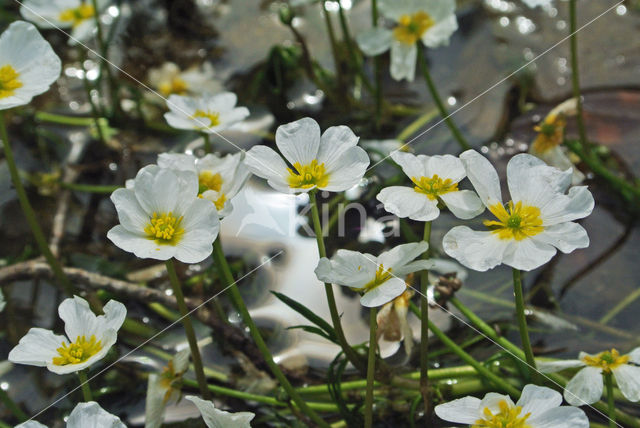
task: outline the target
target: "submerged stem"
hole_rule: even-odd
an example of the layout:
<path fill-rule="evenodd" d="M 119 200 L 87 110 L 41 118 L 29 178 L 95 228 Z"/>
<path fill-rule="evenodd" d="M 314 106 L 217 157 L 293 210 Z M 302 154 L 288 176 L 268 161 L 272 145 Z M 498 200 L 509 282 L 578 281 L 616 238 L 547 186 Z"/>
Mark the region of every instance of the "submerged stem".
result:
<path fill-rule="evenodd" d="M 379 55 L 374 58 L 375 89 L 375 125 L 378 130 L 381 124 L 382 106 L 383 101 L 382 96 L 382 63 L 380 55 Z M 374 28 L 378 26 L 379 13 L 378 11 L 377 0 L 371 0 L 371 6 L 372 24 Z"/>
<path fill-rule="evenodd" d="M 209 134 L 205 132 L 203 132 L 202 135 L 204 143 L 204 146 L 203 146 L 205 154 L 213 153 L 212 152 L 212 147 Z"/>
<path fill-rule="evenodd" d="M 373 407 L 374 387 L 375 369 L 377 341 L 376 340 L 376 331 L 377 327 L 376 312 L 375 308 L 370 308 L 370 316 L 369 325 L 370 331 L 368 357 L 367 369 L 366 386 L 365 406 L 364 413 L 365 422 L 364 424 L 365 428 L 371 428 L 373 421 Z"/>
<path fill-rule="evenodd" d="M 84 401 L 87 402 L 93 401 L 92 393 L 90 387 L 86 372 L 85 370 L 82 370 L 78 372 L 77 373 L 82 391 L 83 395 Z"/>
<path fill-rule="evenodd" d="M 577 115 L 576 116 L 577 125 L 581 144 L 588 153 L 589 151 L 587 136 L 583 115 L 583 105 L 580 88 L 578 56 L 577 39 L 577 13 L 576 0 L 570 0 L 569 4 L 570 14 L 570 41 L 571 61 L 572 83 L 573 96 L 576 100 Z"/>
<path fill-rule="evenodd" d="M 23 422 L 29 419 L 28 415 L 10 398 L 8 394 L 4 389 L 0 388 L 0 401 L 4 404 L 6 409 L 10 411 L 18 420 L 19 422 Z"/>
<path fill-rule="evenodd" d="M 536 362 L 535 361 L 531 345 L 527 326 L 521 278 L 521 273 L 519 269 L 512 268 L 513 278 L 516 312 L 523 349 L 531 378 L 537 380 Z"/>
<path fill-rule="evenodd" d="M 429 304 L 427 296 L 428 282 L 428 270 L 423 270 L 420 275 L 421 283 L 421 297 L 420 301 L 421 317 L 421 331 L 420 354 L 420 388 L 423 399 L 425 412 L 428 414 L 430 410 L 430 398 L 428 380 L 428 350 L 429 328 L 428 324 L 429 320 Z M 423 240 L 429 244 L 431 233 L 432 221 L 427 221 L 424 225 Z M 429 255 L 429 250 L 422 254 L 422 259 L 428 259 Z"/>

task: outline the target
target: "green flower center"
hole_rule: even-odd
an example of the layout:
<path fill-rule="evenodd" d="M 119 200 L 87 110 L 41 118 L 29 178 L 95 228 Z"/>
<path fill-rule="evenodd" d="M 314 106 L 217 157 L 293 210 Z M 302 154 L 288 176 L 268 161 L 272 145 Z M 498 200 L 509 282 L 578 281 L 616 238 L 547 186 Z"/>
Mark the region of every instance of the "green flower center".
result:
<path fill-rule="evenodd" d="M 589 366 L 601 368 L 606 373 L 610 373 L 614 369 L 622 365 L 627 364 L 630 358 L 629 355 L 622 355 L 615 349 L 611 349 L 611 351 L 605 351 L 593 356 L 586 356 L 582 358 L 582 361 Z"/>
<path fill-rule="evenodd" d="M 498 221 L 485 220 L 483 224 L 497 234 L 502 239 L 521 240 L 541 233 L 544 229 L 540 215 L 540 209 L 534 206 L 523 205 L 521 201 L 514 205 L 512 201 L 507 204 L 507 208 L 501 204 L 492 205 L 489 209 L 498 219 Z"/>
<path fill-rule="evenodd" d="M 174 245 L 178 243 L 184 233 L 184 229 L 180 225 L 184 217 L 175 218 L 171 212 L 167 213 L 160 213 L 154 212 L 147 225 L 144 229 L 150 239 L 154 240 L 160 244 L 169 244 Z"/>

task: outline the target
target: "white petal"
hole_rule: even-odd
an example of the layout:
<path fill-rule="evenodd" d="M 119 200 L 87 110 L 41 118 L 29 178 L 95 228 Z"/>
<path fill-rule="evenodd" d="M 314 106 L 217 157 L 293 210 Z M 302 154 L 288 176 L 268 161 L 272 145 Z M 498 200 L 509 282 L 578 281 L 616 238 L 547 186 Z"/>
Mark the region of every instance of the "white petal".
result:
<path fill-rule="evenodd" d="M 375 262 L 375 257 L 355 251 L 340 249 L 331 259 L 325 258 L 321 258 L 318 265 L 315 270 L 315 274 L 320 281 L 328 283 L 332 283 L 356 288 L 360 288 L 369 282 L 374 279 L 377 266 Z"/>
<path fill-rule="evenodd" d="M 473 150 L 464 151 L 459 157 L 464 164 L 467 176 L 473 185 L 482 202 L 488 207 L 502 202 L 499 177 L 496 170 L 486 158 Z"/>
<path fill-rule="evenodd" d="M 103 409 L 95 402 L 89 402 L 85 403 L 79 403 L 70 414 L 67 423 L 67 428 L 126 428 L 126 426 L 122 423 L 118 417 L 109 413 Z"/>
<path fill-rule="evenodd" d="M 561 406 L 546 411 L 540 414 L 536 413 L 531 415 L 531 417 L 525 422 L 536 428 L 589 428 L 589 421 L 585 413 L 579 408 L 567 406 Z"/>
<path fill-rule="evenodd" d="M 423 159 L 426 160 L 426 176 L 430 177 L 436 175 L 443 179 L 451 179 L 454 183 L 458 183 L 467 175 L 462 161 L 458 158 L 451 155 L 436 155 L 430 157 L 424 156 Z"/>
<path fill-rule="evenodd" d="M 118 214 L 118 218 L 120 223 L 124 228 L 133 233 L 142 233 L 147 224 L 149 223 L 150 217 L 144 210 L 138 201 L 133 190 L 120 188 L 114 191 L 110 198 L 114 205 Z M 135 182 L 132 182 L 132 188 L 135 188 Z"/>
<path fill-rule="evenodd" d="M 362 179 L 370 162 L 367 154 L 365 150 L 359 147 L 351 147 L 342 153 L 341 157 L 334 162 L 326 171 L 329 176 L 328 185 L 320 187 L 320 189 L 330 191 L 345 191 L 358 184 Z"/>
<path fill-rule="evenodd" d="M 431 260 L 416 260 L 416 261 L 408 263 L 405 265 L 397 268 L 392 272 L 396 277 L 402 278 L 410 273 L 416 272 L 424 270 L 428 270 L 434 267 L 434 262 Z"/>
<path fill-rule="evenodd" d="M 508 244 L 503 256 L 503 263 L 520 270 L 529 271 L 537 268 L 548 262 L 556 253 L 556 248 L 543 242 L 536 241 L 531 238 L 526 238 L 520 241 L 514 240 L 507 240 Z"/>
<path fill-rule="evenodd" d="M 334 165 L 339 162 L 341 158 L 348 150 L 357 145 L 359 139 L 348 126 L 334 126 L 327 129 L 322 135 L 317 157 L 318 163 L 324 163 L 327 170 L 330 171 L 334 169 Z"/>
<path fill-rule="evenodd" d="M 475 231 L 465 226 L 456 226 L 449 231 L 443 238 L 443 250 L 450 256 L 454 258 L 464 266 L 479 271 L 485 271 L 494 267 L 502 263 L 510 241 L 499 239 L 497 235 L 491 232 L 481 232 Z"/>
<path fill-rule="evenodd" d="M 65 323 L 65 332 L 70 341 L 75 342 L 78 337 L 85 336 L 87 340 L 94 334 L 99 341 L 99 323 L 96 316 L 91 310 L 87 301 L 79 296 L 73 296 L 73 298 L 67 298 L 59 305 L 58 310 L 59 316 Z"/>
<path fill-rule="evenodd" d="M 417 55 L 417 48 L 415 44 L 410 45 L 394 40 L 391 45 L 391 58 L 390 71 L 392 78 L 399 81 L 400 80 L 405 79 L 410 82 L 414 80 Z"/>
<path fill-rule="evenodd" d="M 200 262 L 209 256 L 212 252 L 212 245 L 218 234 L 220 226 L 217 212 L 214 205 L 208 199 L 197 199 L 184 215 L 183 226 L 185 232 L 181 239 L 177 242 L 175 255 L 176 259 L 185 263 L 196 263 Z"/>
<path fill-rule="evenodd" d="M 399 245 L 388 251 L 380 254 L 377 259 L 377 263 L 382 264 L 385 269 L 393 269 L 392 273 L 401 268 L 405 265 L 414 260 L 428 249 L 429 246 L 427 242 L 422 241 L 418 242 Z"/>
<path fill-rule="evenodd" d="M 488 392 L 481 401 L 480 406 L 483 411 L 485 408 L 489 408 L 493 414 L 500 413 L 499 403 L 504 400 L 509 406 L 511 408 L 516 407 L 512 400 L 508 395 L 504 395 L 492 392 Z"/>
<path fill-rule="evenodd" d="M 536 241 L 552 245 L 564 253 L 569 253 L 579 248 L 585 248 L 589 246 L 589 238 L 585 229 L 577 223 L 568 222 L 546 227 L 542 233 L 533 236 L 532 239 Z"/>
<path fill-rule="evenodd" d="M 455 14 L 452 14 L 442 20 L 441 20 L 427 30 L 421 38 L 422 43 L 429 48 L 435 48 L 441 46 L 445 46 L 449 44 L 449 40 L 451 36 L 458 28 L 457 18 Z"/>
<path fill-rule="evenodd" d="M 515 405 L 522 407 L 521 414 L 531 413 L 534 415 L 560 406 L 563 400 L 561 394 L 553 389 L 532 384 L 528 384 L 523 388 L 521 397 Z"/>
<path fill-rule="evenodd" d="M 14 363 L 44 367 L 55 357 L 59 355 L 57 349 L 64 343 L 68 343 L 67 338 L 61 335 L 55 335 L 52 331 L 39 328 L 31 328 L 25 336 L 21 338 L 18 344 L 9 352 L 8 360 Z"/>
<path fill-rule="evenodd" d="M 416 177 L 419 178 L 427 175 L 426 166 L 428 164 L 429 156 L 421 155 L 416 156 L 410 153 L 397 150 L 390 154 L 390 157 L 400 166 L 407 177 L 412 178 Z"/>
<path fill-rule="evenodd" d="M 381 14 L 385 17 L 393 20 L 398 21 L 402 15 L 410 15 L 422 9 L 423 3 L 412 0 L 379 0 L 378 5 Z"/>
<path fill-rule="evenodd" d="M 167 391 L 162 385 L 162 381 L 158 374 L 153 373 L 148 376 L 147 391 L 145 401 L 145 428 L 160 428 L 164 419 L 165 405 L 164 398 Z"/>
<path fill-rule="evenodd" d="M 392 32 L 383 27 L 374 27 L 357 35 L 356 40 L 359 47 L 366 56 L 376 56 L 390 49 L 392 38 Z"/>
<path fill-rule="evenodd" d="M 118 331 L 124 322 L 126 318 L 127 311 L 125 305 L 115 300 L 110 300 L 103 308 L 104 315 L 98 316 L 99 320 L 104 322 L 104 326 L 108 329 L 112 329 Z"/>
<path fill-rule="evenodd" d="M 640 401 L 640 367 L 624 364 L 612 370 L 620 391 L 626 399 L 632 402 Z"/>
<path fill-rule="evenodd" d="M 436 219 L 439 215 L 440 211 L 437 206 L 437 200 L 431 200 L 424 194 L 417 192 L 412 188 L 400 186 L 393 186 L 382 189 L 376 197 L 379 201 L 383 203 L 385 210 L 402 218 L 408 217 L 413 220 L 420 221 L 430 221 Z"/>
<path fill-rule="evenodd" d="M 510 160 L 507 166 L 507 173 L 508 185 L 512 200 L 517 202 L 521 200 L 524 204 L 541 208 L 548 204 L 555 196 L 564 192 L 570 184 L 572 174 L 571 170 L 563 171 L 553 167 L 546 165 L 543 161 L 532 155 L 523 153 L 515 156 Z"/>
<path fill-rule="evenodd" d="M 188 171 L 196 173 L 196 157 L 192 155 L 175 153 L 163 153 L 158 156 L 157 165 L 163 168 L 167 168 L 172 169 L 183 171 Z"/>
<path fill-rule="evenodd" d="M 415 3 L 428 13 L 435 21 L 440 21 L 455 13 L 456 4 L 455 0 L 419 0 L 415 2 Z"/>
<path fill-rule="evenodd" d="M 541 373 L 552 373 L 564 370 L 570 368 L 582 367 L 586 365 L 580 360 L 559 360 L 555 361 L 537 361 L 537 367 Z"/>
<path fill-rule="evenodd" d="M 141 169 L 136 175 L 134 187 L 134 191 L 139 203 L 147 214 L 158 213 L 165 213 L 174 212 L 177 204 L 177 196 L 181 194 L 180 184 L 174 171 L 153 165 L 149 165 Z M 191 193 L 194 197 L 197 193 L 197 187 L 195 193 Z"/>
<path fill-rule="evenodd" d="M 283 125 L 279 126 L 276 131 L 276 145 L 284 157 L 292 164 L 298 162 L 302 165 L 307 165 L 317 158 L 321 139 L 320 127 L 316 121 L 310 118 L 305 118 Z"/>
<path fill-rule="evenodd" d="M 564 222 L 571 221 L 585 217 L 591 214 L 595 203 L 592 195 L 586 186 L 580 186 L 569 189 L 568 195 L 557 194 L 543 206 L 540 207 L 541 211 L 541 217 L 545 226 L 548 226 Z"/>
<path fill-rule="evenodd" d="M 169 245 L 160 245 L 154 240 L 149 239 L 145 236 L 134 234 L 128 231 L 118 224 L 107 233 L 107 238 L 124 251 L 131 252 L 139 258 L 150 258 L 158 260 L 167 260 L 175 255 L 176 247 Z"/>
<path fill-rule="evenodd" d="M 603 391 L 603 377 L 599 368 L 588 366 L 579 371 L 568 383 L 565 388 L 564 395 L 566 401 L 573 406 L 580 406 L 586 404 L 592 404 L 596 402 L 601 398 Z"/>
<path fill-rule="evenodd" d="M 252 148 L 247 152 L 244 161 L 245 164 L 253 174 L 268 180 L 269 185 L 270 185 L 278 190 L 289 187 L 287 181 L 289 174 L 287 170 L 287 166 L 281 157 L 272 149 L 268 147 L 260 145 Z"/>
<path fill-rule="evenodd" d="M 392 278 L 381 284 L 369 291 L 361 297 L 360 302 L 364 307 L 376 307 L 381 306 L 391 301 L 402 294 L 407 288 L 405 281 L 396 277 L 392 277 Z"/>
<path fill-rule="evenodd" d="M 640 365 L 640 347 L 636 347 L 638 348 L 635 348 L 628 354 L 630 358 L 630 362 Z"/>
<path fill-rule="evenodd" d="M 237 101 L 237 97 L 234 93 L 230 92 L 223 92 L 216 94 L 212 95 L 206 94 L 202 96 L 203 105 L 207 107 L 209 111 L 221 113 L 229 111 L 233 109 L 236 105 Z"/>
<path fill-rule="evenodd" d="M 466 397 L 442 404 L 436 406 L 434 410 L 437 416 L 446 421 L 451 422 L 471 425 L 481 418 L 481 410 L 480 406 L 481 400 L 475 397 L 468 396 Z"/>
<path fill-rule="evenodd" d="M 182 373 L 186 372 L 189 366 L 190 350 L 189 348 L 186 348 L 177 352 L 172 359 L 175 373 Z"/>
<path fill-rule="evenodd" d="M 15 426 L 15 428 L 48 428 L 47 426 L 42 424 L 36 421 L 30 420 L 28 421 Z"/>
<path fill-rule="evenodd" d="M 250 428 L 250 421 L 256 416 L 250 412 L 245 412 L 231 413 L 217 409 L 212 402 L 203 400 L 195 396 L 185 396 L 186 399 L 193 402 L 200 412 L 208 428 Z"/>
<path fill-rule="evenodd" d="M 440 197 L 446 205 L 449 210 L 458 218 L 466 220 L 474 218 L 483 212 L 485 208 L 477 194 L 473 191 L 469 190 L 462 190 L 458 191 L 446 193 L 440 196 Z"/>

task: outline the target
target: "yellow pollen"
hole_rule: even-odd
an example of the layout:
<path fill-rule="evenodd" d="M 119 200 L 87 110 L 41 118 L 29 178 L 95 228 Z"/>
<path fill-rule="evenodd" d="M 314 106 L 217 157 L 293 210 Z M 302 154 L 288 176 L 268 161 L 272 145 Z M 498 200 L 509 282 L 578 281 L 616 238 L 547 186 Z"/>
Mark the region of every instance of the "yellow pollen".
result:
<path fill-rule="evenodd" d="M 23 86 L 22 82 L 18 79 L 19 73 L 10 65 L 5 65 L 0 68 L 0 99 L 9 97 L 14 95 L 15 90 Z"/>
<path fill-rule="evenodd" d="M 212 127 L 220 125 L 220 114 L 216 112 L 200 110 L 199 109 L 190 117 L 193 119 L 201 118 L 205 118 L 210 120 L 210 124 L 205 126 L 200 127 L 203 128 Z"/>
<path fill-rule="evenodd" d="M 95 10 L 92 4 L 83 3 L 76 8 L 72 8 L 62 11 L 59 16 L 59 20 L 66 22 L 71 22 L 73 27 L 75 27 L 82 23 L 85 20 L 94 17 L 95 13 Z"/>
<path fill-rule="evenodd" d="M 582 358 L 582 361 L 589 366 L 601 368 L 603 372 L 608 373 L 622 365 L 627 364 L 630 358 L 629 355 L 622 355 L 615 349 L 611 349 L 611 351 L 605 351 L 593 356 L 586 356 Z"/>
<path fill-rule="evenodd" d="M 500 411 L 494 415 L 488 407 L 483 408 L 483 419 L 478 420 L 470 428 L 532 428 L 530 425 L 526 424 L 526 420 L 530 417 L 530 413 L 520 416 L 522 409 L 520 406 L 511 407 L 505 400 L 501 400 L 498 404 Z"/>
<path fill-rule="evenodd" d="M 226 202 L 226 196 L 225 194 L 221 194 L 221 196 L 214 202 L 214 206 L 215 204 L 217 210 L 219 211 L 223 209 Z"/>
<path fill-rule="evenodd" d="M 180 224 L 184 217 L 175 218 L 171 212 L 167 213 L 160 213 L 154 212 L 152 217 L 144 230 L 147 234 L 149 238 L 154 240 L 160 244 L 170 244 L 175 245 L 180 239 L 184 231 Z"/>
<path fill-rule="evenodd" d="M 199 173 L 199 193 L 203 193 L 203 192 L 208 190 L 212 190 L 217 192 L 220 191 L 223 183 L 222 177 L 220 173 L 213 173 L 209 171 L 204 171 Z"/>
<path fill-rule="evenodd" d="M 533 143 L 533 149 L 539 153 L 543 153 L 563 143 L 564 133 L 566 125 L 566 120 L 564 116 L 554 114 L 546 117 L 544 121 L 534 127 L 534 129 L 538 134 Z"/>
<path fill-rule="evenodd" d="M 412 15 L 402 15 L 399 20 L 398 24 L 393 31 L 393 35 L 396 40 L 407 45 L 412 45 L 416 43 L 428 29 L 434 25 L 435 23 L 431 16 L 425 12 L 420 11 Z"/>
<path fill-rule="evenodd" d="M 353 288 L 354 291 L 359 292 L 367 292 L 377 287 L 391 278 L 392 276 L 391 272 L 392 270 L 391 268 L 385 269 L 383 265 L 379 264 L 376 271 L 375 278 L 371 281 L 363 286 L 359 288 Z"/>
<path fill-rule="evenodd" d="M 444 180 L 436 174 L 430 178 L 426 177 L 412 177 L 411 179 L 415 185 L 414 189 L 416 192 L 425 194 L 430 200 L 436 200 L 440 195 L 451 192 L 458 191 L 458 183 L 453 183 L 451 179 L 446 179 Z"/>
<path fill-rule="evenodd" d="M 161 83 L 158 88 L 160 93 L 166 97 L 172 94 L 183 95 L 187 92 L 188 88 L 188 84 L 183 80 L 179 77 L 175 77 L 170 80 L 165 81 Z"/>
<path fill-rule="evenodd" d="M 318 164 L 318 161 L 314 159 L 311 163 L 303 166 L 298 162 L 293 164 L 294 169 L 288 168 L 289 176 L 287 180 L 290 187 L 293 188 L 300 188 L 307 189 L 315 186 L 320 187 L 324 187 L 328 185 L 329 179 L 329 174 L 326 173 L 324 163 Z"/>
<path fill-rule="evenodd" d="M 534 206 L 523 205 L 521 201 L 514 205 L 512 201 L 507 204 L 507 208 L 503 205 L 499 203 L 491 206 L 489 210 L 497 217 L 499 221 L 494 221 L 486 220 L 482 223 L 489 228 L 502 239 L 514 239 L 518 241 L 541 233 L 544 229 L 540 215 L 540 209 Z"/>
<path fill-rule="evenodd" d="M 52 361 L 54 365 L 62 366 L 70 364 L 78 364 L 85 361 L 100 351 L 102 347 L 101 341 L 96 341 L 95 335 L 91 335 L 88 342 L 85 336 L 79 336 L 74 343 L 68 345 L 63 342 L 61 347 L 56 349 L 59 355 L 58 357 L 54 357 Z"/>

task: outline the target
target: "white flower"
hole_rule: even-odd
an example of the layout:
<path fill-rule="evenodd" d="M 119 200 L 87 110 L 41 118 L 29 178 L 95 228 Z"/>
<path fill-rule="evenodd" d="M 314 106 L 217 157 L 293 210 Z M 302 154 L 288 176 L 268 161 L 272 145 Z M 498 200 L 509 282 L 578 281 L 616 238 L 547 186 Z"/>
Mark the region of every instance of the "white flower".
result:
<path fill-rule="evenodd" d="M 112 242 L 123 250 L 134 253 L 137 257 L 167 260 L 173 257 L 182 262 L 189 263 L 199 263 L 211 254 L 213 242 L 216 238 L 219 230 L 219 219 L 214 205 L 210 201 L 198 198 L 198 177 L 193 172 L 176 170 L 150 165 L 140 170 L 130 188 L 116 190 L 111 197 L 118 213 L 120 224 L 112 228 L 106 235 Z"/>
<path fill-rule="evenodd" d="M 250 422 L 255 416 L 252 412 L 245 412 L 231 413 L 217 409 L 211 401 L 207 401 L 195 396 L 186 396 L 185 398 L 193 402 L 201 413 L 205 423 L 208 428 L 250 428 Z"/>
<path fill-rule="evenodd" d="M 211 134 L 221 131 L 245 119 L 249 114 L 249 110 L 245 107 L 236 107 L 237 97 L 234 93 L 228 92 L 224 92 L 214 95 L 206 94 L 196 97 L 174 95 L 170 95 L 167 102 L 167 105 L 170 111 L 164 114 L 164 116 L 170 126 L 177 129 L 194 130 Z"/>
<path fill-rule="evenodd" d="M 161 67 L 150 69 L 148 73 L 148 83 L 166 98 L 172 94 L 180 95 L 210 93 L 215 93 L 220 92 L 223 88 L 219 81 L 215 80 L 213 67 L 207 61 L 200 67 L 192 67 L 182 72 L 175 63 L 169 62 L 165 62 Z"/>
<path fill-rule="evenodd" d="M 456 226 L 444 236 L 443 245 L 445 252 L 466 267 L 479 271 L 485 271 L 503 263 L 517 269 L 528 271 L 537 268 L 550 260 L 558 249 L 567 254 L 578 248 L 584 248 L 590 245 L 586 230 L 572 220 L 588 217 L 594 206 L 594 200 L 586 186 L 573 187 L 565 194 L 571 182 L 572 170 L 562 171 L 549 166 L 537 158 L 528 154 L 515 155 L 509 162 L 507 168 L 507 181 L 512 200 L 506 206 L 502 201 L 500 184 L 497 172 L 487 159 L 473 150 L 468 150 L 460 155 L 468 176 L 481 200 L 497 220 L 483 222 L 491 230 L 485 231 L 475 231 L 466 226 Z"/>
<path fill-rule="evenodd" d="M 410 289 L 406 289 L 402 294 L 384 305 L 378 312 L 376 316 L 377 326 L 377 337 L 379 342 L 381 336 L 384 340 L 391 341 L 399 341 L 404 339 L 404 346 L 406 355 L 410 356 L 413 346 L 413 333 L 407 319 L 409 304 L 410 300 L 415 293 Z"/>
<path fill-rule="evenodd" d="M 71 35 L 74 39 L 69 39 L 69 45 L 76 45 L 75 39 L 80 42 L 87 41 L 93 34 L 96 27 L 95 22 L 95 18 L 96 12 L 91 1 L 73 0 L 26 0 L 21 5 L 20 12 L 24 18 L 36 24 L 38 27 L 47 29 L 54 28 L 72 29 Z M 110 0 L 97 0 L 98 9 L 98 13 L 102 12 L 110 4 Z"/>
<path fill-rule="evenodd" d="M 28 332 L 10 352 L 8 359 L 14 363 L 46 367 L 51 371 L 57 374 L 67 374 L 83 370 L 104 357 L 112 346 L 116 343 L 118 330 L 126 318 L 126 308 L 122 303 L 111 300 L 103 307 L 104 315 L 96 316 L 91 310 L 87 301 L 77 296 L 63 300 L 58 309 L 59 316 L 65 323 L 65 335 L 55 335 L 52 331 L 40 328 L 31 328 Z"/>
<path fill-rule="evenodd" d="M 376 56 L 391 49 L 391 61 L 390 68 L 391 76 L 396 80 L 405 79 L 412 82 L 414 78 L 418 47 L 416 43 L 420 40 L 426 47 L 433 48 L 448 44 L 450 36 L 457 30 L 458 26 L 455 14 L 455 0 L 379 0 L 379 12 L 386 18 L 396 22 L 393 30 L 380 27 L 375 27 L 368 31 L 358 35 L 356 39 L 364 54 L 370 56 Z"/>
<path fill-rule="evenodd" d="M 163 370 L 161 374 L 154 373 L 149 375 L 147 389 L 145 412 L 145 428 L 158 428 L 162 425 L 166 404 L 174 397 L 181 397 L 180 383 L 183 375 L 187 370 L 189 366 L 189 362 L 190 350 L 187 348 L 178 352 L 174 357 L 170 359 L 167 365 Z"/>
<path fill-rule="evenodd" d="M 306 192 L 316 188 L 323 190 L 335 192 L 347 190 L 360 182 L 369 164 L 369 159 L 365 151 L 357 145 L 359 139 L 347 126 L 336 126 L 328 128 L 321 136 L 319 124 L 311 118 L 305 118 L 278 127 L 275 138 L 277 147 L 291 167 L 272 149 L 262 145 L 253 147 L 246 153 L 245 163 L 253 174 L 268 180 L 269 185 L 279 191 L 287 193 Z"/>
<path fill-rule="evenodd" d="M 593 355 L 581 352 L 578 360 L 563 360 L 551 362 L 539 362 L 538 367 L 541 372 L 546 373 L 554 372 L 570 368 L 583 367 L 566 385 L 564 393 L 565 400 L 570 404 L 576 406 L 595 403 L 601 398 L 603 391 L 603 374 L 613 374 L 618 386 L 624 397 L 633 402 L 640 401 L 640 351 L 640 347 L 634 349 L 628 354 L 622 355 L 616 350 L 606 351 Z"/>
<path fill-rule="evenodd" d="M 28 104 L 34 96 L 41 94 L 47 91 L 52 83 L 57 80 L 61 72 L 61 60 L 55 53 L 49 43 L 41 36 L 36 27 L 29 23 L 22 21 L 15 21 L 0 35 L 0 111 L 23 105 Z"/>
<path fill-rule="evenodd" d="M 491 392 L 485 395 L 483 399 L 469 396 L 436 406 L 435 412 L 442 420 L 481 427 L 565 428 L 589 428 L 589 421 L 584 412 L 579 408 L 567 406 L 561 406 L 562 400 L 561 394 L 549 388 L 530 384 L 525 386 L 518 401 L 515 405 L 509 396 Z"/>
<path fill-rule="evenodd" d="M 404 277 L 410 273 L 431 268 L 434 264 L 428 260 L 414 260 L 428 249 L 428 244 L 424 242 L 399 245 L 377 257 L 370 254 L 341 249 L 330 259 L 323 257 L 314 272 L 320 281 L 349 287 L 358 292 L 363 293 L 360 302 L 364 307 L 377 307 L 389 302 L 403 293 L 406 289 Z"/>
<path fill-rule="evenodd" d="M 116 416 L 109 413 L 100 407 L 98 403 L 91 401 L 92 402 L 78 403 L 69 416 L 66 423 L 66 428 L 126 428 L 126 425 Z M 35 421 L 29 421 L 18 425 L 14 428 L 47 428 L 46 426 Z"/>
<path fill-rule="evenodd" d="M 391 158 L 402 167 L 403 172 L 408 176 L 415 185 L 414 187 L 392 186 L 385 188 L 377 195 L 377 199 L 383 203 L 385 210 L 403 218 L 408 217 L 413 220 L 420 221 L 431 221 L 437 218 L 440 213 L 439 204 L 446 205 L 455 216 L 462 219 L 471 219 L 484 211 L 484 206 L 474 191 L 458 189 L 458 184 L 466 175 L 465 169 L 461 160 L 451 155 L 436 156 L 414 155 L 408 153 L 396 151 L 391 154 Z"/>
<path fill-rule="evenodd" d="M 229 154 L 222 158 L 212 154 L 208 154 L 199 159 L 192 155 L 182 154 L 167 154 L 159 154 L 157 165 L 161 167 L 193 172 L 198 176 L 199 187 L 198 196 L 214 203 L 220 218 L 224 217 L 231 213 L 232 209 L 231 199 L 242 189 L 250 175 L 249 171 L 242 161 L 243 153 Z"/>

